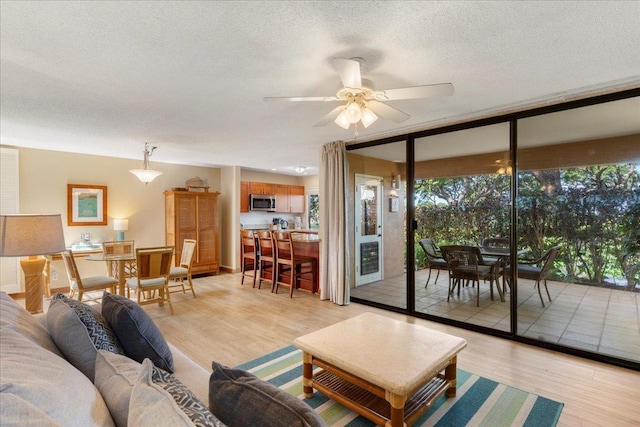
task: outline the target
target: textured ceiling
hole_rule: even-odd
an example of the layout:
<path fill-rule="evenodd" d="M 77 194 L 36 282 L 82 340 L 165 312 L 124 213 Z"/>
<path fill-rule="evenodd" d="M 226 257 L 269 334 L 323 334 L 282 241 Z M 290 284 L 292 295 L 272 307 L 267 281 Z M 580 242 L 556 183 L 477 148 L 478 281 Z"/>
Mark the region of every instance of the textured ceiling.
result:
<path fill-rule="evenodd" d="M 0 6 L 0 84 L 1 144 L 140 159 L 144 141 L 159 146 L 150 161 L 209 166 L 237 166 L 291 173 L 297 165 L 317 166 L 321 146 L 335 140 L 353 141 L 353 129 L 345 130 L 332 123 L 320 128 L 312 126 L 337 104 L 329 103 L 264 103 L 263 96 L 334 95 L 341 82 L 331 63 L 332 58 L 364 57 L 363 76 L 374 81 L 378 89 L 448 82 L 455 86 L 455 96 L 438 99 L 396 101 L 388 103 L 412 116 L 399 126 L 382 118 L 367 129 L 359 129 L 359 142 L 501 109 L 600 88 L 640 86 L 640 2 L 525 2 L 428 2 L 392 1 L 288 2 L 266 1 L 236 2 L 203 2 L 1 1 Z"/>

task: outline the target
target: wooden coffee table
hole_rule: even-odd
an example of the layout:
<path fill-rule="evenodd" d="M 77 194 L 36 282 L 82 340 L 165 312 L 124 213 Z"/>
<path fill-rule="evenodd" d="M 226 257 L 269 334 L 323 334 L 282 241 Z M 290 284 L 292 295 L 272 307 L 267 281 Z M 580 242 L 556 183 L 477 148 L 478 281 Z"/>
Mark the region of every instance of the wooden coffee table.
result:
<path fill-rule="evenodd" d="M 425 327 L 369 313 L 365 313 L 295 339 L 294 344 L 303 351 L 303 390 L 306 397 L 312 397 L 314 388 L 335 401 L 371 420 L 378 425 L 397 427 L 413 424 L 444 392 L 448 398 L 456 395 L 456 369 L 457 353 L 467 346 L 464 339 L 429 329 Z M 313 375 L 313 365 L 323 368 Z"/>

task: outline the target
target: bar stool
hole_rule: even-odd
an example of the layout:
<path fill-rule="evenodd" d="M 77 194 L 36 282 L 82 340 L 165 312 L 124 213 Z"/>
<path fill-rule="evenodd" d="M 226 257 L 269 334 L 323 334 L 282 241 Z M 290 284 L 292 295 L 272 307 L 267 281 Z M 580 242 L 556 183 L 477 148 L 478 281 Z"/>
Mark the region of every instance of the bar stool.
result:
<path fill-rule="evenodd" d="M 271 231 L 265 230 L 257 231 L 257 236 L 260 254 L 258 263 L 259 267 L 259 271 L 258 288 L 260 289 L 263 281 L 269 281 L 265 277 L 266 273 L 271 273 L 271 285 L 272 289 L 275 282 L 276 272 L 275 254 L 273 240 Z"/>
<path fill-rule="evenodd" d="M 290 299 L 293 294 L 293 289 L 298 287 L 298 282 L 302 276 L 311 274 L 314 290 L 317 284 L 315 282 L 317 264 L 315 258 L 296 256 L 290 233 L 275 232 L 274 236 L 276 259 L 276 274 L 272 291 L 276 293 L 280 284 L 285 285 L 290 287 Z M 289 282 L 283 280 L 288 276 Z"/>
<path fill-rule="evenodd" d="M 256 244 L 256 237 L 252 230 L 246 230 L 240 230 L 241 236 L 241 269 L 242 275 L 241 284 L 243 284 L 246 276 L 253 277 L 253 287 L 255 287 L 257 275 L 259 255 Z"/>

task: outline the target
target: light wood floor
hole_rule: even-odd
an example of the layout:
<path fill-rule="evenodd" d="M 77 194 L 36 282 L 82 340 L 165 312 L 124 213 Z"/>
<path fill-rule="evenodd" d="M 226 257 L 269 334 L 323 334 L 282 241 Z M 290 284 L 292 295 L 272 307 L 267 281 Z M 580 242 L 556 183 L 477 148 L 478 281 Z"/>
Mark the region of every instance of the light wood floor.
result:
<path fill-rule="evenodd" d="M 253 289 L 250 281 L 241 287 L 239 274 L 223 274 L 195 279 L 197 298 L 193 299 L 189 294 L 172 294 L 175 314 L 170 315 L 167 307 L 145 306 L 145 310 L 153 317 L 168 340 L 208 370 L 213 359 L 231 367 L 292 343 L 294 338 L 364 312 L 372 312 L 417 324 L 462 337 L 467 340 L 469 346 L 458 355 L 458 368 L 531 392 L 565 403 L 559 423 L 560 426 L 640 426 L 640 373 L 634 371 L 555 352 L 399 314 L 385 311 L 353 303 L 347 306 L 338 306 L 301 291 L 294 293 L 294 299 L 289 298 L 287 289 L 283 287 L 278 295 L 271 294 L 269 289 Z"/>

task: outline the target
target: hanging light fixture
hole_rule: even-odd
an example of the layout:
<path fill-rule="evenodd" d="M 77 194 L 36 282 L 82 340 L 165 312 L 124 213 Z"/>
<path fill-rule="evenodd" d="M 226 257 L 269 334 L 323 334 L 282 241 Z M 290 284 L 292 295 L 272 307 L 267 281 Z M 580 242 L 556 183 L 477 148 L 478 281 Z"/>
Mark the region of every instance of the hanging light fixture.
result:
<path fill-rule="evenodd" d="M 135 175 L 138 179 L 146 184 L 153 181 L 157 177 L 163 173 L 155 170 L 148 169 L 149 163 L 149 158 L 157 147 L 155 146 L 151 146 L 146 142 L 144 148 L 143 154 L 144 153 L 143 169 L 133 169 L 129 171 Z"/>

